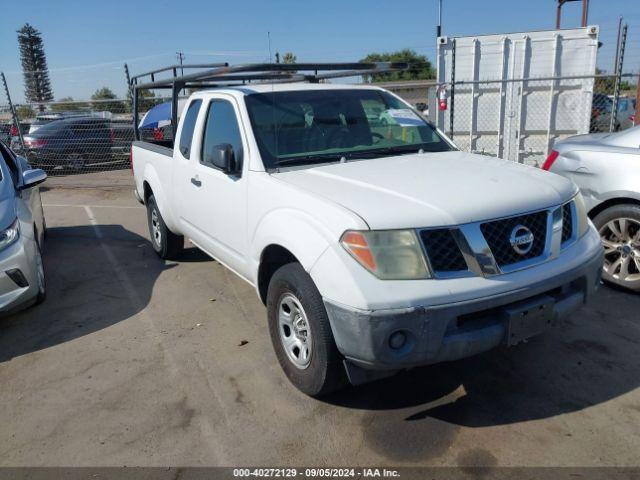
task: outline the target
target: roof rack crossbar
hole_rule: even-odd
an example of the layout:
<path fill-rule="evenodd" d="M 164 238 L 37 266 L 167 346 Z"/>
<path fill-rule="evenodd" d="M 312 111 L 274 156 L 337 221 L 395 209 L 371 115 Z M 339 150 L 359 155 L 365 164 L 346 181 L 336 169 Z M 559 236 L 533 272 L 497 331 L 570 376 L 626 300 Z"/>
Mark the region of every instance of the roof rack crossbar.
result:
<path fill-rule="evenodd" d="M 389 62 L 367 63 L 351 62 L 353 63 L 302 63 L 290 64 L 278 63 L 246 64 L 234 66 L 228 66 L 228 64 L 190 74 L 154 80 L 139 85 L 136 80 L 144 75 L 138 75 L 132 78 L 134 88 L 149 89 L 156 88 L 163 85 L 170 85 L 174 83 L 185 83 L 198 80 L 213 80 L 223 75 L 247 73 L 246 77 L 252 74 L 268 72 L 287 72 L 294 73 L 302 71 L 311 71 L 315 73 L 306 75 L 309 81 L 314 77 L 319 78 L 334 78 L 364 74 L 373 74 L 382 73 L 394 70 L 402 70 L 408 68 L 408 64 L 403 62 Z M 335 72 L 331 77 L 326 74 L 318 74 L 319 71 L 328 71 Z M 150 75 L 158 72 L 155 71 L 146 73 Z M 238 80 L 242 80 L 242 76 L 238 74 Z"/>
<path fill-rule="evenodd" d="M 159 73 L 170 71 L 176 72 L 176 74 L 179 69 L 182 73 L 183 70 L 188 69 L 215 68 L 228 66 L 228 62 L 224 62 L 220 63 L 200 64 L 193 64 L 173 65 L 165 67 L 159 69 L 146 72 L 131 77 L 131 84 L 136 84 L 138 79 L 148 76 L 154 76 Z"/>

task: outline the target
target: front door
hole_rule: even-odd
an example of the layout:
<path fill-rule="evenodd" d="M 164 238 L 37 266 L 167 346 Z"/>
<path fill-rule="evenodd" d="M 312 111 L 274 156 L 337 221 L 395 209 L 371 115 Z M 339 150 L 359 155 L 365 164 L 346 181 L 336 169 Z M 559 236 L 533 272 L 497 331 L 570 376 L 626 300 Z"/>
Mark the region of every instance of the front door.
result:
<path fill-rule="evenodd" d="M 220 96 L 208 102 L 201 138 L 200 148 L 194 149 L 195 158 L 191 158 L 192 174 L 188 186 L 190 192 L 187 204 L 190 212 L 186 218 L 192 230 L 198 231 L 193 240 L 201 242 L 200 246 L 219 260 L 243 276 L 246 272 L 247 242 L 246 238 L 247 212 L 246 169 L 243 164 L 243 154 L 246 150 L 241 131 L 236 101 L 232 98 Z M 231 145 L 236 162 L 241 166 L 237 174 L 227 174 L 207 160 L 207 152 L 212 151 L 213 147 L 222 144 Z"/>

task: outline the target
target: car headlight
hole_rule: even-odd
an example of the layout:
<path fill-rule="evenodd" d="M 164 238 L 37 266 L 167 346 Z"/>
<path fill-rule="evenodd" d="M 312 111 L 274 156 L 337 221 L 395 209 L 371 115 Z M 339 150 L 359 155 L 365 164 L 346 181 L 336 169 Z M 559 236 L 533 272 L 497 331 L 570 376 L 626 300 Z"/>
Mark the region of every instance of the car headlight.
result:
<path fill-rule="evenodd" d="M 0 250 L 4 249 L 11 244 L 16 241 L 19 235 L 19 222 L 17 218 L 7 229 L 0 232 Z"/>
<path fill-rule="evenodd" d="M 580 237 L 586 233 L 589 227 L 589 220 L 586 208 L 582 194 L 579 192 L 574 198 L 575 209 L 577 218 L 577 223 L 578 237 Z"/>
<path fill-rule="evenodd" d="M 342 236 L 340 242 L 356 261 L 380 279 L 393 280 L 423 279 L 431 277 L 418 237 L 414 230 L 382 230 L 380 231 L 346 231 Z"/>

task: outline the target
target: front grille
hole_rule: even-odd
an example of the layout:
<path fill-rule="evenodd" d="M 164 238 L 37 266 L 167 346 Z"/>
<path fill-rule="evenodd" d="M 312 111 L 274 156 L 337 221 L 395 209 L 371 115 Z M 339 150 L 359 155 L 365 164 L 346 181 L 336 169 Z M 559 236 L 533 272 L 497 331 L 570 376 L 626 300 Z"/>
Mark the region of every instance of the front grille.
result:
<path fill-rule="evenodd" d="M 432 230 L 421 230 L 420 235 L 432 267 L 435 272 L 454 272 L 467 270 L 467 265 L 461 252 L 450 230 L 448 229 L 436 229 Z"/>
<path fill-rule="evenodd" d="M 561 242 L 564 243 L 569 240 L 570 240 L 573 234 L 572 214 L 571 203 L 568 203 L 563 206 L 563 210 L 562 212 L 563 216 L 563 220 L 562 237 Z"/>
<path fill-rule="evenodd" d="M 547 210 L 515 217 L 482 223 L 480 227 L 485 239 L 493 254 L 498 266 L 502 267 L 514 264 L 522 261 L 540 256 L 544 251 L 545 247 L 548 215 Z M 528 228 L 534 236 L 533 245 L 529 252 L 522 254 L 518 253 L 511 244 L 510 237 L 513 230 L 518 224 Z"/>

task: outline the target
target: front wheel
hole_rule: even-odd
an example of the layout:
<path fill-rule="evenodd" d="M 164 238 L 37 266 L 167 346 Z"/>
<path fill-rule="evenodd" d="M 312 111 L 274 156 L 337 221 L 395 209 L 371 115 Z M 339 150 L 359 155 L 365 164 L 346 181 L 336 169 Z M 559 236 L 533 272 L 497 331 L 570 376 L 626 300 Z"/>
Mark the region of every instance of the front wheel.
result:
<path fill-rule="evenodd" d="M 599 231 L 605 252 L 605 256 L 603 268 L 603 280 L 640 292 L 640 206 L 626 204 L 613 206 L 599 213 L 592 221 Z"/>
<path fill-rule="evenodd" d="M 166 225 L 161 215 L 154 196 L 152 194 L 147 200 L 146 204 L 147 208 L 148 225 L 152 246 L 160 258 L 165 259 L 175 259 L 181 254 L 184 246 L 184 240 L 183 236 L 177 235 L 170 231 Z"/>
<path fill-rule="evenodd" d="M 297 263 L 290 263 L 279 268 L 274 274 L 269 284 L 267 298 L 267 305 L 270 335 L 277 358 L 286 375 L 294 386 L 304 393 L 311 396 L 322 396 L 337 390 L 346 385 L 346 376 L 342 362 L 342 358 L 336 346 L 325 307 L 320 294 L 308 273 Z"/>

